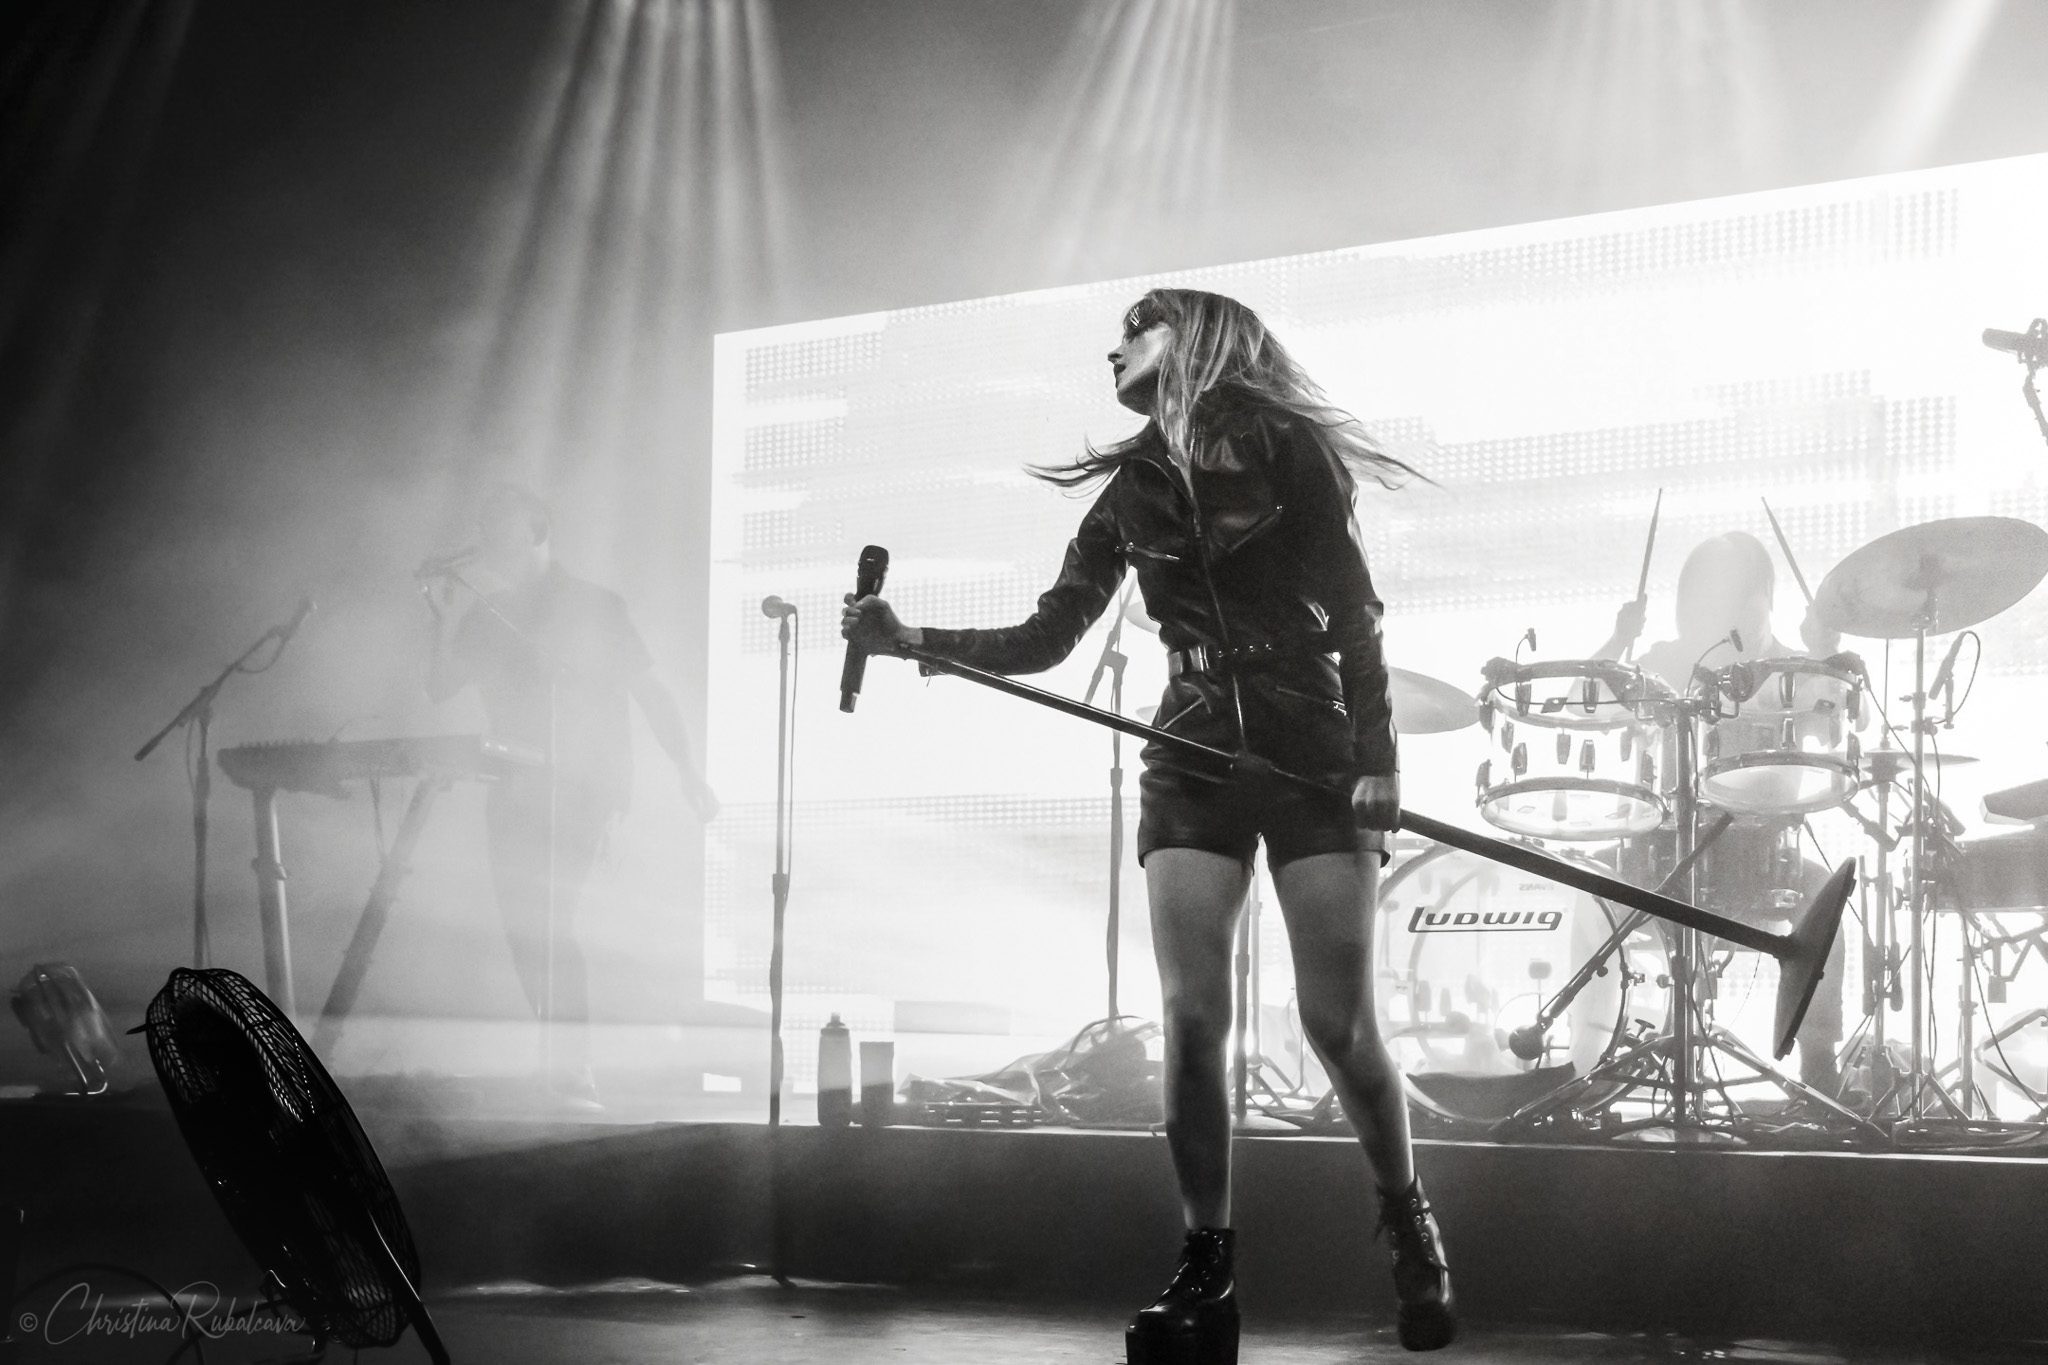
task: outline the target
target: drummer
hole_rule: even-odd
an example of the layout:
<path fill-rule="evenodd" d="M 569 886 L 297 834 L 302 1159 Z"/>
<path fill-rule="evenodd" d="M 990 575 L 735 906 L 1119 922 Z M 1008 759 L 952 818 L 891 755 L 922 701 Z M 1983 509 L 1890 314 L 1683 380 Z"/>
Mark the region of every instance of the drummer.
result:
<path fill-rule="evenodd" d="M 1769 552 L 1755 536 L 1735 530 L 1704 541 L 1689 554 L 1678 577 L 1676 610 L 1678 638 L 1654 643 L 1633 661 L 1681 694 L 1690 688 L 1695 667 L 1719 668 L 1737 662 L 1804 655 L 1821 659 L 1838 651 L 1842 636 L 1821 623 L 1810 606 L 1799 628 L 1804 650 L 1788 647 L 1775 637 L 1771 630 L 1775 572 Z M 1594 657 L 1617 660 L 1645 629 L 1648 599 L 1640 596 L 1619 609 L 1613 633 Z"/>
<path fill-rule="evenodd" d="M 1677 638 L 1656 642 L 1634 659 L 1635 664 L 1681 694 L 1689 690 L 1696 669 L 1716 670 L 1738 662 L 1798 656 L 1826 657 L 1838 651 L 1841 635 L 1820 623 L 1810 607 L 1799 628 L 1804 650 L 1785 645 L 1771 631 L 1775 572 L 1769 552 L 1755 536 L 1732 530 L 1702 542 L 1688 555 L 1679 575 L 1676 600 Z M 1797 818 L 1746 816 L 1736 819 L 1702 861 L 1699 901 L 1716 903 L 1725 913 L 1746 921 L 1767 919 L 1764 903 L 1774 889 L 1769 872 L 1780 837 Z M 1836 936 L 1824 977 L 1798 1034 L 1801 1081 L 1831 1098 L 1838 1097 L 1841 1081 L 1836 1055 L 1843 1036 L 1844 935 Z M 1595 657 L 1616 660 L 1637 640 L 1646 622 L 1648 600 L 1640 596 L 1618 610 L 1614 631 Z M 1826 868 L 1803 858 L 1793 890 L 1810 897 L 1826 880 Z"/>

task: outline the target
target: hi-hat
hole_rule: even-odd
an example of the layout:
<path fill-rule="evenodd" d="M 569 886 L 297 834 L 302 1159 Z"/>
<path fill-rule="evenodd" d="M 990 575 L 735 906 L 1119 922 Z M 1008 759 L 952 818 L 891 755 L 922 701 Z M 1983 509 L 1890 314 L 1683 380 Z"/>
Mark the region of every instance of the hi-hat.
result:
<path fill-rule="evenodd" d="M 1822 582 L 1813 602 L 1820 622 L 1845 634 L 1868 638 L 1909 638 L 1922 631 L 1933 636 L 1961 630 L 1996 616 L 2022 599 L 2048 575 L 2048 531 L 2018 518 L 1985 516 L 1943 519 L 1903 528 L 1863 545 L 1834 567 Z"/>
<path fill-rule="evenodd" d="M 1421 673 L 1389 667 L 1390 689 L 1395 728 L 1399 734 L 1412 735 L 1451 732 L 1476 723 L 1479 705 L 1472 695 L 1448 683 Z"/>
<path fill-rule="evenodd" d="M 1888 782 L 1913 768 L 1913 755 L 1910 751 L 1890 748 L 1877 748 L 1864 751 L 1863 756 L 1868 783 L 1879 784 Z M 1926 766 L 1932 770 L 1973 764 L 1979 761 L 1976 757 L 1964 754 L 1941 752 L 1929 749 L 1924 756 Z"/>

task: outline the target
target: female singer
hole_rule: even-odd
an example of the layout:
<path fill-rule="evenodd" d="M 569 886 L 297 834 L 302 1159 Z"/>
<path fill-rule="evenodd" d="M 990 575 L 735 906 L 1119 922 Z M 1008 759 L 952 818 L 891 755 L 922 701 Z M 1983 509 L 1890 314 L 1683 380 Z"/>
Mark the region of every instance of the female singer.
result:
<path fill-rule="evenodd" d="M 1156 742 L 1144 748 L 1138 854 L 1146 876 L 1164 1012 L 1166 1129 L 1187 1229 L 1181 1262 L 1165 1291 L 1128 1326 L 1130 1365 L 1235 1362 L 1238 1331 L 1231 1220 L 1231 1121 L 1224 1055 L 1232 1015 L 1231 950 L 1257 844 L 1262 837 L 1290 937 L 1303 1027 L 1355 1128 L 1379 1189 L 1380 1229 L 1390 1235 L 1402 1344 L 1412 1350 L 1437 1349 L 1455 1335 L 1452 1293 L 1440 1232 L 1415 1174 L 1402 1080 L 1379 1036 L 1371 996 L 1370 941 L 1378 878 L 1400 810 L 1395 739 L 1377 601 L 1353 520 L 1354 468 L 1390 488 L 1416 471 L 1375 449 L 1352 417 L 1333 407 L 1250 309 L 1227 296 L 1158 288 L 1131 308 L 1109 359 L 1119 402 L 1148 419 L 1135 436 L 1038 475 L 1068 488 L 1103 481 L 1052 585 L 1025 623 L 1004 629 L 946 630 L 905 626 L 881 597 L 847 598 L 841 633 L 863 651 L 886 654 L 907 645 L 998 674 L 1037 673 L 1063 661 L 1112 599 L 1130 567 L 1169 654 L 1169 682 L 1156 713 L 1159 726 L 1350 790 L 1350 800 L 1210 768 Z"/>

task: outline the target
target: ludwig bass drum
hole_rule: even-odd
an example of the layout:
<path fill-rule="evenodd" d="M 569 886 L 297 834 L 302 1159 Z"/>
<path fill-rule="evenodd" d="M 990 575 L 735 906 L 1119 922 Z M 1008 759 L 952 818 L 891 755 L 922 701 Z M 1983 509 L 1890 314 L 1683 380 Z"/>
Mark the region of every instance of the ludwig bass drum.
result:
<path fill-rule="evenodd" d="M 1519 1056 L 1509 1041 L 1611 938 L 1628 911 L 1593 896 L 1449 847 L 1437 846 L 1406 860 L 1381 884 L 1374 934 L 1374 1006 L 1379 1026 L 1415 1106 L 1441 1120 L 1488 1125 L 1607 1060 L 1638 1035 L 1663 1031 L 1670 1012 L 1666 955 L 1653 921 L 1628 935 L 1539 1039 Z M 1552 855 L 1607 873 L 1609 869 L 1576 853 L 1552 851 Z"/>

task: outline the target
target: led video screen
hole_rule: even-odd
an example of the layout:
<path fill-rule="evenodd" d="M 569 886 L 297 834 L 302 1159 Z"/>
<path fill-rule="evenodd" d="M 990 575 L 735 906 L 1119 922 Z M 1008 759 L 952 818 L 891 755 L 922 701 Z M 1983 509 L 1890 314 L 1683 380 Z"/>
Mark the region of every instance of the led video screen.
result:
<path fill-rule="evenodd" d="M 1000 625 L 1022 620 L 1053 576 L 1087 501 L 1030 478 L 1026 469 L 1130 433 L 1139 420 L 1114 403 L 1106 360 L 1125 308 L 1145 287 L 1166 282 L 1229 293 L 1254 306 L 1336 400 L 1436 484 L 1361 493 L 1357 507 L 1394 664 L 1474 691 L 1489 657 L 1584 658 L 1634 591 L 1653 505 L 1662 493 L 1645 643 L 1672 635 L 1672 587 L 1689 548 L 1728 529 L 1755 533 L 1778 559 L 1774 633 L 1795 641 L 1804 602 L 1765 519 L 1767 497 L 1810 585 L 1857 546 L 1903 525 L 1977 513 L 2047 520 L 2046 451 L 2018 394 L 2019 368 L 1978 341 L 1984 327 L 2023 328 L 2048 294 L 2038 228 L 2048 207 L 2048 158 L 2035 157 L 846 317 L 721 336 L 717 342 L 708 764 L 727 811 L 711 829 L 706 914 L 707 994 L 765 1005 L 776 762 L 777 630 L 759 604 L 772 593 L 798 605 L 787 1021 L 796 1088 L 806 1086 L 810 1034 L 835 1012 L 863 1037 L 896 1037 L 907 1070 L 988 1069 L 1106 1012 L 1112 745 L 1110 732 L 888 658 L 872 661 L 856 714 L 839 713 L 837 612 L 863 544 L 892 552 L 886 595 L 913 625 Z M 1944 798 L 1973 829 L 1980 792 L 2048 774 L 2039 683 L 2048 671 L 2048 594 L 2037 593 L 1979 629 L 1984 651 L 1967 707 L 1938 743 L 1984 760 L 1944 775 Z M 1407 804 L 1478 829 L 1473 782 L 1489 740 L 1478 728 L 1402 741 Z M 1141 871 L 1135 865 L 1136 745 L 1125 744 L 1120 1009 L 1157 1016 Z M 1126 625 L 1122 709 L 1149 709 L 1166 679 L 1157 639 Z M 1282 1029 L 1290 976 L 1277 912 L 1260 917 L 1258 989 L 1269 1027 Z M 1080 697 L 1103 657 L 1113 611 L 1039 684 Z M 1852 639 L 1886 698 L 1910 691 L 1911 646 Z M 1851 826 L 1815 826 L 1834 857 L 1852 855 Z"/>

